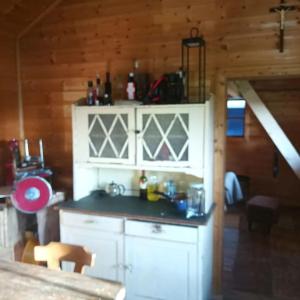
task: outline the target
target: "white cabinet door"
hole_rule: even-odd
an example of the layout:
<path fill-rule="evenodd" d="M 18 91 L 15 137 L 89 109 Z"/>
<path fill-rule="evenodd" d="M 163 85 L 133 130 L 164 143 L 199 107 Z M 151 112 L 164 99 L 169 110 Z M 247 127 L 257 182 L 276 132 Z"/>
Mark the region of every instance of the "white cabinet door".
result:
<path fill-rule="evenodd" d="M 197 289 L 197 249 L 196 245 L 145 238 L 130 236 L 125 236 L 126 247 L 125 251 L 126 271 L 125 275 L 127 300 L 144 300 L 148 299 L 157 300 L 193 300 L 197 299 L 198 290 Z"/>
<path fill-rule="evenodd" d="M 126 107 L 127 108 L 117 107 L 97 107 L 75 106 L 73 109 L 73 138 L 74 162 L 106 163 L 135 164 L 135 112 L 134 108 Z"/>
<path fill-rule="evenodd" d="M 203 164 L 204 143 L 205 105 L 192 105 L 154 106 L 137 107 L 137 130 L 140 132 L 137 137 L 137 164 L 143 166 L 156 166 L 202 168 Z"/>
<path fill-rule="evenodd" d="M 91 252 L 96 254 L 95 263 L 94 267 L 85 267 L 84 273 L 90 276 L 115 281 L 124 282 L 124 254 L 123 250 L 124 246 L 123 238 L 124 234 L 118 234 L 111 232 L 102 232 L 100 231 L 71 226 L 62 225 L 60 226 L 61 236 L 61 242 L 84 246 Z M 67 271 L 72 271 L 73 267 L 71 263 L 63 263 L 63 269 Z"/>

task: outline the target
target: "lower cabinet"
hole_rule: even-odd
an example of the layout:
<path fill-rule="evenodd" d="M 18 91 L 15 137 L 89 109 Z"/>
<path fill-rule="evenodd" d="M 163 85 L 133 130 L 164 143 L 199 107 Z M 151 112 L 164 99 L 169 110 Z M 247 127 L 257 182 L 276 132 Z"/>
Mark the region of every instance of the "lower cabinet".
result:
<path fill-rule="evenodd" d="M 175 242 L 143 238 L 130 236 L 126 236 L 125 241 L 126 246 L 125 251 L 125 259 L 127 263 L 126 282 L 127 300 L 155 299 L 159 300 L 163 299 L 168 300 L 190 300 L 197 299 L 197 267 L 195 263 L 197 260 L 196 249 L 196 245 L 192 245 Z"/>
<path fill-rule="evenodd" d="M 203 284 L 203 255 L 199 241 L 206 226 L 192 227 L 162 224 L 158 223 L 134 221 L 123 219 L 109 218 L 60 211 L 61 242 L 85 246 L 92 252 L 96 254 L 96 260 L 94 268 L 85 268 L 85 274 L 104 279 L 119 281 L 126 285 L 126 300 L 206 300 L 210 298 L 202 291 L 210 289 L 210 280 L 207 281 L 207 288 Z M 63 268 L 67 271 L 71 271 L 69 264 L 64 263 Z M 206 262 L 208 268 L 211 268 L 211 262 Z M 205 244 L 205 248 L 210 247 Z M 207 275 L 212 272 L 207 271 Z"/>
<path fill-rule="evenodd" d="M 61 242 L 84 246 L 91 252 L 96 254 L 95 263 L 94 267 L 85 267 L 84 272 L 87 275 L 109 280 L 118 281 L 124 283 L 124 237 L 123 233 L 117 232 L 116 227 L 114 223 L 115 219 L 98 217 L 81 214 L 66 213 L 60 212 L 60 228 Z M 63 269 L 66 271 L 73 271 L 73 263 L 63 263 Z M 124 222 L 121 219 L 116 222 Z"/>

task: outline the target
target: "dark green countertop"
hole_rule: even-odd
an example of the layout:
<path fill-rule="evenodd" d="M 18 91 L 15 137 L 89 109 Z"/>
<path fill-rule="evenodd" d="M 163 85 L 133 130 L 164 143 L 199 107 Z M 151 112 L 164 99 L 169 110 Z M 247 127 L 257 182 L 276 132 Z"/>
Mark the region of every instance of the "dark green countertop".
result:
<path fill-rule="evenodd" d="M 126 217 L 127 219 L 165 223 L 185 225 L 196 226 L 201 225 L 205 225 L 213 213 L 214 205 L 209 210 L 208 214 L 200 217 L 188 219 L 185 218 L 185 214 L 178 212 L 173 204 L 166 200 L 162 199 L 156 202 L 144 201 L 137 197 L 133 196 L 121 196 L 113 197 L 96 192 L 92 192 L 89 196 L 83 198 L 78 201 L 68 201 L 58 204 L 58 208 L 68 211 L 73 211 L 83 213 L 94 214 L 103 216 L 120 217 Z"/>

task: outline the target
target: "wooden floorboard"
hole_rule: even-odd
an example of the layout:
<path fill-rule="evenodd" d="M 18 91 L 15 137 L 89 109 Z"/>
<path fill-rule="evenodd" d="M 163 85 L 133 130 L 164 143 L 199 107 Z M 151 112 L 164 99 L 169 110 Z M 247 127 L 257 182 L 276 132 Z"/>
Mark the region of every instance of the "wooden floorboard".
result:
<path fill-rule="evenodd" d="M 300 226 L 300 209 L 286 209 L 282 210 L 278 224 L 274 225 L 270 235 L 265 234 L 263 229 L 257 223 L 253 232 L 248 232 L 245 210 L 241 209 L 239 214 L 235 211 L 234 213 L 227 212 L 225 217 L 224 240 L 223 288 L 224 300 L 233 300 L 237 299 L 242 300 L 252 299 L 267 300 L 293 300 L 300 299 L 300 236 L 299 232 Z"/>

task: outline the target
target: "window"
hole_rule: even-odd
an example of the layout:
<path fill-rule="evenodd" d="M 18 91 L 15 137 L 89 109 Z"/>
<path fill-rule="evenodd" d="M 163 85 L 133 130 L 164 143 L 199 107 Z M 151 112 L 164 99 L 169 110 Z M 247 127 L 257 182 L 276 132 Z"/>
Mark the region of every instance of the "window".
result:
<path fill-rule="evenodd" d="M 245 117 L 246 101 L 243 99 L 239 98 L 235 98 L 233 99 L 231 98 L 227 100 L 227 136 L 230 137 L 244 137 L 245 121 Z"/>

